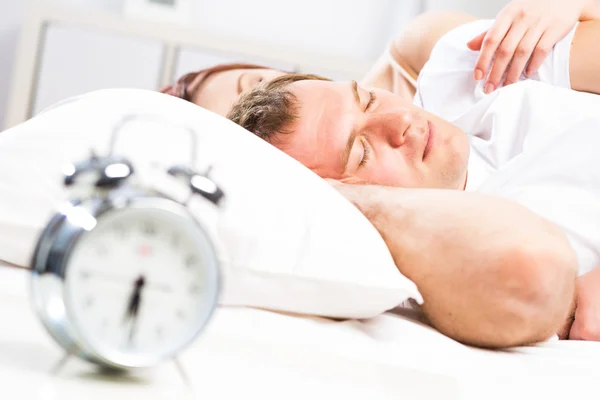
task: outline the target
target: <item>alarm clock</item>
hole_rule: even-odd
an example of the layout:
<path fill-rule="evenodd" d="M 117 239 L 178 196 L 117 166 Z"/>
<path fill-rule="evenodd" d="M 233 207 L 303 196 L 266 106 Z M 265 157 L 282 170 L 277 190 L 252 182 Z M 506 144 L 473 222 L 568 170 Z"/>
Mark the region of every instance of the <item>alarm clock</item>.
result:
<path fill-rule="evenodd" d="M 31 293 L 35 309 L 45 328 L 66 353 L 109 368 L 126 369 L 153 366 L 165 360 L 172 359 L 195 339 L 207 324 L 217 304 L 220 282 L 218 255 L 209 231 L 191 214 L 186 205 L 158 191 L 134 184 L 134 166 L 127 159 L 113 156 L 112 151 L 105 157 L 92 156 L 87 160 L 70 166 L 64 173 L 64 184 L 75 189 L 78 194 L 53 216 L 41 234 L 32 259 Z M 164 173 L 188 185 L 190 196 L 201 196 L 217 208 L 224 194 L 206 174 L 197 173 L 188 166 L 173 166 Z"/>

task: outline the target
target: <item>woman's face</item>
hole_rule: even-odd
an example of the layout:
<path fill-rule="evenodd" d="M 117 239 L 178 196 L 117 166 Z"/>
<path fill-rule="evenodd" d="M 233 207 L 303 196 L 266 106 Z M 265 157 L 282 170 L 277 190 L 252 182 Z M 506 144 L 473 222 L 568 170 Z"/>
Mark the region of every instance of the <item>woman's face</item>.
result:
<path fill-rule="evenodd" d="M 233 104 L 241 93 L 251 89 L 258 84 L 264 81 L 269 81 L 285 74 L 284 72 L 271 69 L 234 69 L 210 74 L 203 82 L 192 99 L 195 104 L 224 116 L 228 113 Z"/>

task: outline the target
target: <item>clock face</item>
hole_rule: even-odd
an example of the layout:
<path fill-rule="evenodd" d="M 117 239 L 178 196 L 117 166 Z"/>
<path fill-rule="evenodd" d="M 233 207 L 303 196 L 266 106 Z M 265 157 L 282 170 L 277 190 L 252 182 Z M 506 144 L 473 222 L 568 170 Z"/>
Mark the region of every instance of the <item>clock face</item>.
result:
<path fill-rule="evenodd" d="M 69 258 L 65 275 L 66 306 L 81 341 L 96 354 L 110 362 L 135 366 L 149 365 L 172 356 L 193 340 L 207 322 L 215 306 L 218 289 L 218 273 L 216 256 L 210 242 L 198 225 L 188 217 L 162 209 L 137 207 L 109 211 L 96 220 L 96 225 L 79 239 Z"/>

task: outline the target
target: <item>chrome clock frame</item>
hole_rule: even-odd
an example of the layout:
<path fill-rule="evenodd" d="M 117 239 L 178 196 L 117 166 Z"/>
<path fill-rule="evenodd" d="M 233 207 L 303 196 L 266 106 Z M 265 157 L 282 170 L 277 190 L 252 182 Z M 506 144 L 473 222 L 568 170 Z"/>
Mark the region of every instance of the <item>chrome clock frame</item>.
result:
<path fill-rule="evenodd" d="M 221 284 L 218 256 L 208 233 L 183 205 L 159 194 L 141 191 L 129 193 L 117 189 L 107 196 L 97 196 L 87 199 L 70 203 L 53 217 L 42 233 L 35 250 L 32 261 L 31 294 L 35 308 L 45 328 L 54 339 L 70 354 L 103 366 L 119 369 L 150 367 L 175 356 L 180 351 L 191 344 L 202 331 L 209 321 L 217 305 Z M 133 356 L 121 353 L 115 350 L 101 354 L 89 341 L 77 326 L 68 299 L 66 273 L 72 252 L 83 237 L 94 229 L 95 222 L 107 213 L 127 208 L 138 208 L 166 211 L 181 219 L 182 223 L 189 225 L 182 228 L 190 232 L 196 232 L 195 240 L 202 250 L 204 257 L 204 267 L 209 269 L 207 275 L 214 278 L 206 286 L 210 292 L 206 295 L 211 303 L 207 307 L 208 312 L 190 339 L 172 354 L 156 354 L 144 356 Z"/>

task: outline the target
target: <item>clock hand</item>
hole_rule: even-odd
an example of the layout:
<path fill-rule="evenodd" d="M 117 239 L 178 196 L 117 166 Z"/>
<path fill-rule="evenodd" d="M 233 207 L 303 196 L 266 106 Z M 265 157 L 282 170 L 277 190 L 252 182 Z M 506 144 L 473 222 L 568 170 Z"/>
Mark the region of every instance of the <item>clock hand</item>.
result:
<path fill-rule="evenodd" d="M 129 343 L 131 346 L 136 331 L 137 321 L 139 310 L 140 305 L 142 298 L 142 290 L 145 284 L 145 278 L 141 275 L 134 281 L 134 287 L 133 292 L 130 298 L 125 320 L 131 320 L 130 326 L 129 339 Z"/>

